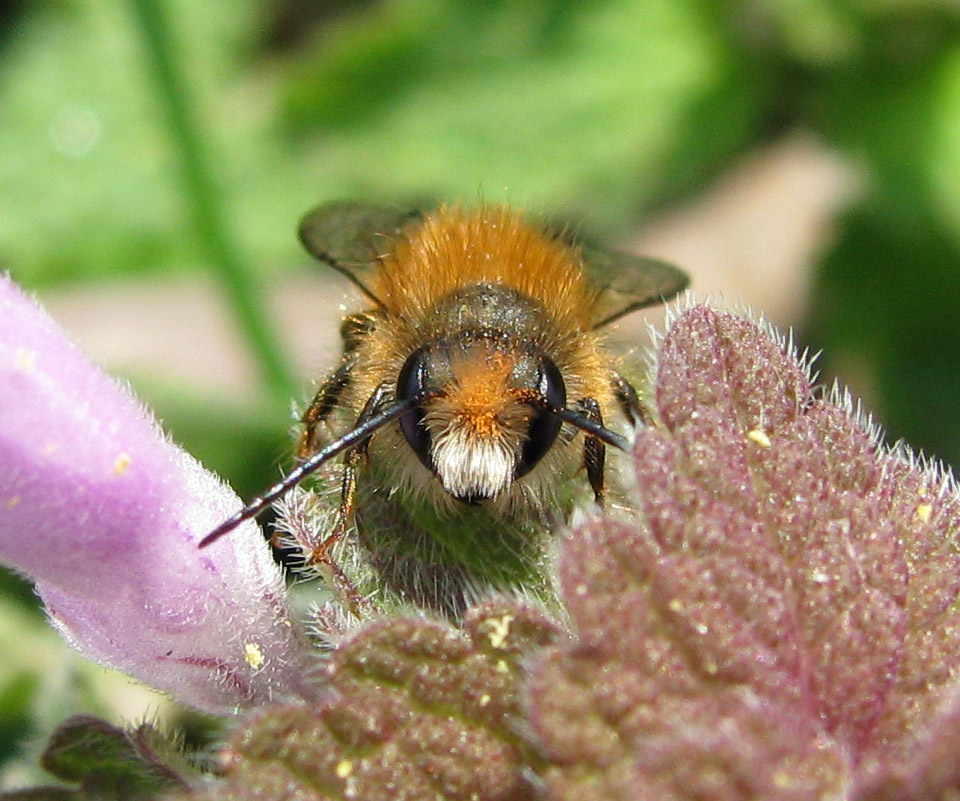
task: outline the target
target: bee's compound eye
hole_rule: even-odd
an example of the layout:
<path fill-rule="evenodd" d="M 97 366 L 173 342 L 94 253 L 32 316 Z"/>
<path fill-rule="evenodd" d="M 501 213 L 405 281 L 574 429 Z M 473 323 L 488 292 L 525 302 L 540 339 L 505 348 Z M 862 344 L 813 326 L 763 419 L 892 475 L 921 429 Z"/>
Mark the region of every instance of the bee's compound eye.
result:
<path fill-rule="evenodd" d="M 525 475 L 538 463 L 554 444 L 561 426 L 560 418 L 546 409 L 535 405 L 535 413 L 529 427 L 528 438 L 523 447 L 521 458 L 517 467 L 516 478 Z M 549 357 L 543 356 L 540 361 L 538 391 L 550 408 L 565 408 L 566 402 L 565 384 L 559 370 Z"/>
<path fill-rule="evenodd" d="M 429 431 L 424 423 L 425 410 L 422 404 L 418 404 L 410 411 L 400 417 L 399 423 L 405 439 L 424 465 L 432 472 L 433 467 L 430 455 L 432 445 Z M 423 397 L 427 379 L 427 370 L 424 350 L 421 349 L 413 353 L 406 361 L 399 375 L 396 393 L 397 401 Z"/>

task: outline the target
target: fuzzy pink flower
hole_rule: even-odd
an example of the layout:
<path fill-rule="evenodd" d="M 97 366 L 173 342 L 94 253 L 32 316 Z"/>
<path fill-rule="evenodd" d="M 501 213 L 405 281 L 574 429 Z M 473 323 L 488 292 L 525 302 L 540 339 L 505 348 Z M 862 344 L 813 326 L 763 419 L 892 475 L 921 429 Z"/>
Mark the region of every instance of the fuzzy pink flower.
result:
<path fill-rule="evenodd" d="M 6 276 L 0 276 L 0 560 L 33 580 L 53 622 L 73 645 L 95 660 L 120 669 L 200 709 L 220 712 L 259 705 L 268 701 L 314 695 L 304 675 L 313 667 L 309 644 L 289 617 L 282 579 L 256 526 L 248 525 L 209 549 L 198 551 L 196 542 L 241 503 L 233 493 L 196 461 L 166 439 L 154 419 L 128 391 L 89 362 L 47 315 Z"/>

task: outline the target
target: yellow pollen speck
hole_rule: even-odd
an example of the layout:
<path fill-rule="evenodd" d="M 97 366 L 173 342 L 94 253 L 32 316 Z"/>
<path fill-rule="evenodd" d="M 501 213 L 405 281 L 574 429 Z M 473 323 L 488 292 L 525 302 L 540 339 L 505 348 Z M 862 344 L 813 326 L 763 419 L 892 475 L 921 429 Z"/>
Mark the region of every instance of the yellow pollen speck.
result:
<path fill-rule="evenodd" d="M 4 505 L 6 509 L 12 509 L 18 505 L 22 501 L 22 497 L 18 495 L 15 495 L 10 497 L 6 500 Z"/>
<path fill-rule="evenodd" d="M 30 372 L 34 370 L 36 365 L 36 353 L 32 350 L 24 348 L 18 348 L 15 354 L 14 367 L 18 370 L 24 372 Z"/>
<path fill-rule="evenodd" d="M 915 513 L 917 518 L 923 523 L 929 522 L 933 508 L 931 504 L 927 503 L 921 503 L 916 508 Z"/>
<path fill-rule="evenodd" d="M 121 452 L 116 458 L 113 465 L 113 475 L 120 476 L 126 473 L 130 466 L 132 461 L 131 456 L 125 452 Z"/>
<path fill-rule="evenodd" d="M 492 699 L 489 694 L 483 694 L 479 700 L 480 707 L 484 707 L 488 705 Z"/>
<path fill-rule="evenodd" d="M 684 610 L 685 606 L 682 600 L 678 599 L 673 599 L 668 602 L 668 608 L 672 611 L 678 613 Z"/>
<path fill-rule="evenodd" d="M 354 766 L 352 761 L 348 760 L 341 760 L 337 765 L 335 769 L 336 775 L 341 779 L 345 779 L 351 775 Z"/>
<path fill-rule="evenodd" d="M 245 659 L 249 666 L 255 670 L 261 668 L 265 662 L 265 658 L 261 646 L 254 642 L 249 642 L 244 645 L 244 649 Z"/>
<path fill-rule="evenodd" d="M 498 660 L 496 666 L 496 670 L 501 673 L 509 673 L 509 665 L 503 660 Z"/>
<path fill-rule="evenodd" d="M 514 619 L 513 615 L 507 614 L 499 619 L 487 619 L 488 631 L 488 635 L 491 645 L 494 649 L 503 649 L 509 634 L 510 624 Z"/>
<path fill-rule="evenodd" d="M 774 774 L 773 779 L 775 786 L 785 789 L 791 787 L 795 784 L 793 777 L 788 773 L 784 771 L 779 771 Z"/>
<path fill-rule="evenodd" d="M 771 438 L 761 429 L 754 429 L 747 433 L 747 438 L 763 448 L 767 448 L 771 447 Z"/>

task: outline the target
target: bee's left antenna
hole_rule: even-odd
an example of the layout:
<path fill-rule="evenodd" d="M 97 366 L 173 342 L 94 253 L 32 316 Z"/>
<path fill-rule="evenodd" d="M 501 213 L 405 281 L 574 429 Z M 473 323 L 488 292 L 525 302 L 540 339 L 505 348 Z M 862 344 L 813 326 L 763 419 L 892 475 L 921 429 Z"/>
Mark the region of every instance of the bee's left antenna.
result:
<path fill-rule="evenodd" d="M 625 437 L 610 430 L 600 423 L 589 418 L 577 411 L 561 407 L 547 405 L 547 409 L 562 420 L 573 425 L 609 445 L 623 451 L 629 450 L 629 442 Z"/>
<path fill-rule="evenodd" d="M 245 521 L 254 518 L 266 509 L 271 503 L 284 495 L 306 477 L 315 471 L 325 462 L 369 437 L 378 429 L 412 409 L 421 399 L 415 396 L 395 402 L 366 420 L 346 434 L 315 453 L 283 477 L 283 479 L 260 495 L 231 517 L 225 520 L 199 541 L 198 548 L 205 548 L 237 527 Z"/>

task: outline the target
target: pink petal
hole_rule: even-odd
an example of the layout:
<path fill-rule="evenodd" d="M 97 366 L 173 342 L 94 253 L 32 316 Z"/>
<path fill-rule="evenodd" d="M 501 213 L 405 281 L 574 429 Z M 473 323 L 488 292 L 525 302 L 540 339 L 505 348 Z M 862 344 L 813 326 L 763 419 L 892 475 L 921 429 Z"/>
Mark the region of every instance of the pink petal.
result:
<path fill-rule="evenodd" d="M 54 623 L 72 644 L 94 659 L 127 672 L 189 704 L 210 711 L 230 710 L 276 699 L 313 695 L 303 675 L 312 667 L 311 648 L 288 614 L 282 578 L 257 527 L 251 523 L 202 552 L 195 543 L 241 503 L 234 493 L 164 436 L 155 420 L 128 391 L 89 362 L 52 320 L 5 276 L 0 276 L 0 560 L 33 579 Z"/>

